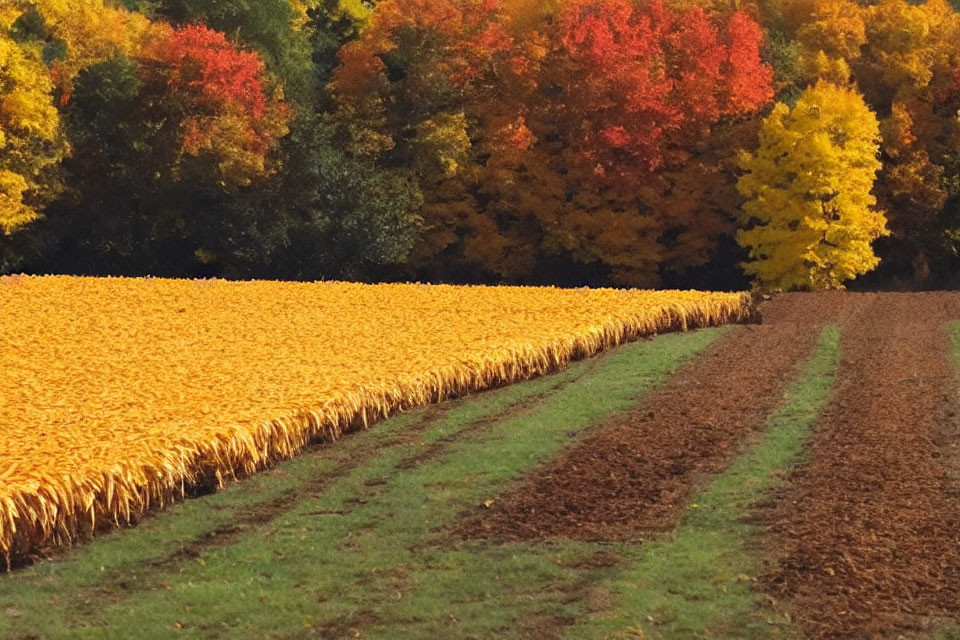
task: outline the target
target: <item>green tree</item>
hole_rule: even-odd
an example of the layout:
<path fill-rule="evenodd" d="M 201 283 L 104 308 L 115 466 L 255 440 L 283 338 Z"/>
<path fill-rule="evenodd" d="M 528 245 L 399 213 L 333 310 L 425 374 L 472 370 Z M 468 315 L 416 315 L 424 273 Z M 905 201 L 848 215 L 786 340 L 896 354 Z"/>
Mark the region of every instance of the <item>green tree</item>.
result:
<path fill-rule="evenodd" d="M 218 244 L 211 249 L 223 258 L 222 274 L 230 276 L 317 280 L 331 278 L 357 280 L 367 279 L 383 266 L 405 262 L 419 234 L 422 199 L 417 184 L 404 172 L 381 168 L 374 160 L 349 154 L 345 141 L 338 137 L 339 128 L 330 117 L 305 113 L 293 123 L 291 134 L 284 142 L 280 156 L 285 169 L 270 183 L 246 192 L 226 205 L 229 213 L 214 217 L 222 224 L 228 220 L 230 227 L 206 234 Z"/>
<path fill-rule="evenodd" d="M 757 153 L 742 153 L 740 165 L 744 173 L 737 186 L 746 201 L 743 207 L 743 227 L 737 236 L 741 245 L 749 249 L 750 261 L 744 267 L 761 288 L 804 289 L 843 288 L 843 283 L 878 266 L 879 260 L 873 252 L 872 242 L 887 233 L 885 215 L 876 209 L 876 201 L 871 192 L 879 168 L 879 125 L 876 117 L 856 91 L 821 82 L 805 91 L 793 108 L 779 102 L 763 123 Z"/>

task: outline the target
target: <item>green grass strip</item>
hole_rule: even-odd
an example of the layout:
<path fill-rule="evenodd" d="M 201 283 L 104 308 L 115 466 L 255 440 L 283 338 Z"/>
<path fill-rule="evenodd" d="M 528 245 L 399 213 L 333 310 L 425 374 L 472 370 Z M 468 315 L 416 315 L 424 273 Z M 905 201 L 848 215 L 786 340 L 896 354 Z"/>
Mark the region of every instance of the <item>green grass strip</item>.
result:
<path fill-rule="evenodd" d="M 830 397 L 839 355 L 839 329 L 832 325 L 824 330 L 814 356 L 807 364 L 801 378 L 789 389 L 784 406 L 769 418 L 769 425 L 760 442 L 738 457 L 733 464 L 694 499 L 678 529 L 670 537 L 650 542 L 637 549 L 621 547 L 618 551 L 629 559 L 629 567 L 606 584 L 616 599 L 616 607 L 588 616 L 567 632 L 570 638 L 628 637 L 669 638 L 771 638 L 791 635 L 786 622 L 758 605 L 752 582 L 763 569 L 762 558 L 755 546 L 757 527 L 744 520 L 751 506 L 784 477 L 799 460 L 819 414 Z"/>
<path fill-rule="evenodd" d="M 950 339 L 952 355 L 958 372 L 958 379 L 960 379 L 960 321 L 954 321 L 948 325 L 948 334 Z M 933 635 L 935 640 L 960 640 L 960 622 L 955 621 L 946 623 L 943 627 L 936 630 Z M 960 481 L 960 469 L 953 469 L 953 475 L 956 480 Z"/>
<path fill-rule="evenodd" d="M 25 625 L 26 621 L 18 618 L 35 603 L 45 599 L 70 603 L 95 597 L 103 582 L 115 575 L 125 575 L 135 581 L 138 575 L 155 572 L 150 565 L 211 534 L 219 528 L 232 526 L 243 512 L 265 505 L 302 486 L 319 474 L 326 473 L 370 450 L 385 451 L 390 448 L 390 441 L 424 418 L 427 410 L 422 408 L 389 419 L 367 430 L 350 434 L 337 442 L 310 450 L 298 457 L 236 483 L 217 493 L 179 503 L 151 514 L 136 527 L 109 531 L 68 551 L 55 561 L 37 563 L 0 577 L 0 601 L 8 604 L 8 610 L 20 614 L 6 620 L 0 615 L 0 639 L 6 640 L 4 633 Z M 451 403 L 456 408 L 432 430 L 438 434 L 487 418 L 548 391 L 554 386 L 579 379 L 588 370 L 588 362 L 577 362 L 562 372 Z"/>
<path fill-rule="evenodd" d="M 948 330 L 951 342 L 953 357 L 958 366 L 960 366 L 960 321 L 956 321 L 948 324 Z"/>

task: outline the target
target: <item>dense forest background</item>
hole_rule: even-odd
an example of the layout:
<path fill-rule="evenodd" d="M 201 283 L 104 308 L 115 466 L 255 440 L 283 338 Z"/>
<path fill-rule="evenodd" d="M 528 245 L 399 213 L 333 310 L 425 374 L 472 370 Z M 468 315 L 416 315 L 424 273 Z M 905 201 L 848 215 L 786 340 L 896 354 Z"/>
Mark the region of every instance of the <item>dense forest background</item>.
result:
<path fill-rule="evenodd" d="M 960 261 L 960 12 L 945 0 L 883 0 L 878 4 L 839 0 L 110 0 L 0 0 L 0 272 L 195 277 L 380 280 L 741 289 L 756 285 L 769 288 L 897 287 L 956 287 Z"/>

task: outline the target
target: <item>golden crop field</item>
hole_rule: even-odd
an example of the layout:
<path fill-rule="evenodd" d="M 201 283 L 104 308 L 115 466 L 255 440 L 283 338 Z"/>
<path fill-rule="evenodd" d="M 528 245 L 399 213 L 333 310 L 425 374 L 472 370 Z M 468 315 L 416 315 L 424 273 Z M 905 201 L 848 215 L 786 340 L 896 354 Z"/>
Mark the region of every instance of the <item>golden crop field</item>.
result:
<path fill-rule="evenodd" d="M 145 510 L 171 502 L 196 483 L 219 484 L 295 454 L 311 442 L 334 439 L 343 431 L 403 409 L 452 395 L 542 374 L 600 350 L 651 333 L 741 320 L 751 312 L 746 294 L 499 287 L 202 281 L 143 279 L 14 276 L 0 279 L 0 553 L 8 559 L 43 546 L 66 545 L 99 527 L 133 521 Z"/>

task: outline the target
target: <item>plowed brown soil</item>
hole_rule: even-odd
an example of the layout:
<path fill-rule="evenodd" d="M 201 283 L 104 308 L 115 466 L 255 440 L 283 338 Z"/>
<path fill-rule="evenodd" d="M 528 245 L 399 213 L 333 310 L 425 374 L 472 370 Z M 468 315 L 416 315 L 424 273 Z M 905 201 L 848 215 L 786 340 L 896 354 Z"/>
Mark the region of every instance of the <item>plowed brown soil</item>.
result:
<path fill-rule="evenodd" d="M 869 305 L 843 322 L 842 357 L 835 394 L 818 423 L 806 465 L 794 475 L 772 510 L 773 533 L 765 546 L 779 551 L 779 559 L 763 583 L 775 597 L 789 599 L 789 609 L 809 637 L 890 637 L 923 627 L 935 616 L 960 617 L 960 491 L 953 454 L 958 440 L 957 378 L 950 361 L 945 322 L 960 318 L 960 294 L 878 294 L 861 296 Z"/>
<path fill-rule="evenodd" d="M 553 538 L 608 539 L 636 538 L 639 533 L 673 526 L 701 476 L 725 467 L 746 435 L 763 427 L 767 415 L 782 401 L 784 392 L 818 341 L 820 327 L 843 316 L 851 298 L 839 293 L 812 296 L 781 296 L 763 308 L 764 324 L 735 327 L 707 351 L 680 368 L 664 385 L 649 395 L 637 409 L 593 431 L 495 502 L 492 508 L 457 525 L 463 536 L 508 540 Z"/>

